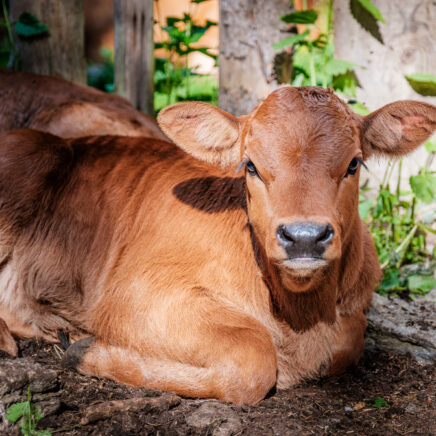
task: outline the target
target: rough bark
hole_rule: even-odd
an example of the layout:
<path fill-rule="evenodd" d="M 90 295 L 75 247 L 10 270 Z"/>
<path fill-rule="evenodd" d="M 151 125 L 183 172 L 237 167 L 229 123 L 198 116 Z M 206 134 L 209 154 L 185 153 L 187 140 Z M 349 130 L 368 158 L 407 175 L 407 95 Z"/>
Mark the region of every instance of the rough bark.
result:
<path fill-rule="evenodd" d="M 434 73 L 436 69 L 436 25 L 436 9 L 434 0 L 413 0 L 397 2 L 393 0 L 372 0 L 384 17 L 386 24 L 379 24 L 380 31 L 384 44 L 375 39 L 359 25 L 350 13 L 349 0 L 335 0 L 335 23 L 334 27 L 335 53 L 337 57 L 355 62 L 357 66 L 356 73 L 361 86 L 357 91 L 357 99 L 366 104 L 369 109 L 374 110 L 392 101 L 404 99 L 420 100 L 436 104 L 436 97 L 424 97 L 414 92 L 403 75 L 418 72 Z M 409 175 L 416 174 L 423 165 L 427 156 L 426 150 L 422 147 L 414 153 L 413 159 L 404 160 L 402 176 L 406 187 Z M 377 161 L 373 160 L 370 164 L 371 172 L 370 183 L 375 186 L 380 183 L 387 164 L 386 160 Z M 395 170 L 390 180 L 396 180 L 399 173 Z"/>
<path fill-rule="evenodd" d="M 153 18 L 153 0 L 115 0 L 115 92 L 126 98 L 138 109 L 153 116 L 153 95 L 154 88 L 153 77 L 154 67 Z"/>
<path fill-rule="evenodd" d="M 284 32 L 287 26 L 280 20 L 280 16 L 290 12 L 289 0 L 271 0 L 267 2 L 262 0 L 221 0 L 219 25 L 220 35 L 220 45 L 219 68 L 220 75 L 219 106 L 224 109 L 236 115 L 241 115 L 250 112 L 259 101 L 264 99 L 268 94 L 278 86 L 273 76 L 273 59 L 276 52 L 272 45 L 287 36 Z"/>
<path fill-rule="evenodd" d="M 379 24 L 384 45 L 379 42 L 368 33 L 355 21 L 350 12 L 349 0 L 335 0 L 335 21 L 334 32 L 336 57 L 353 61 L 361 68 L 357 68 L 356 73 L 362 86 L 357 93 L 358 100 L 367 104 L 369 108 L 373 110 L 391 101 L 401 99 L 411 99 L 422 100 L 436 104 L 436 98 L 423 97 L 412 90 L 403 74 L 419 72 L 435 73 L 436 69 L 436 46 L 434 42 L 436 38 L 436 9 L 434 0 L 413 0 L 398 2 L 391 0 L 372 0 L 385 19 L 386 24 Z"/>
<path fill-rule="evenodd" d="M 16 21 L 23 12 L 28 12 L 33 14 L 44 24 L 48 27 L 48 33 L 35 38 L 26 38 L 16 35 L 15 38 L 20 60 L 20 67 L 22 71 L 61 77 L 81 83 L 86 83 L 86 65 L 84 55 L 84 20 L 82 0 L 55 1 L 51 0 L 10 0 L 10 13 L 12 21 Z"/>

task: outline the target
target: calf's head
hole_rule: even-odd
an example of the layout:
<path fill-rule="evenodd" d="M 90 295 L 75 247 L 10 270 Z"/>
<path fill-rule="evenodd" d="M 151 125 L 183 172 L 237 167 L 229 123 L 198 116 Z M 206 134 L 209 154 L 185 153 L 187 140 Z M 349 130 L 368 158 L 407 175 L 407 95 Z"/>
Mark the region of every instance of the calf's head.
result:
<path fill-rule="evenodd" d="M 429 104 L 411 101 L 391 103 L 365 117 L 357 116 L 332 91 L 314 87 L 284 87 L 273 92 L 248 115 L 238 118 L 208 104 L 199 102 L 181 103 L 168 107 L 161 112 L 158 119 L 160 125 L 169 138 L 193 156 L 211 164 L 245 171 L 248 218 L 258 242 L 262 247 L 268 260 L 277 266 L 283 284 L 291 289 L 303 291 L 309 289 L 311 281 L 342 255 L 344 247 L 353 237 L 358 225 L 358 177 L 365 160 L 373 155 L 400 156 L 411 151 L 428 138 L 436 127 L 436 108 Z"/>

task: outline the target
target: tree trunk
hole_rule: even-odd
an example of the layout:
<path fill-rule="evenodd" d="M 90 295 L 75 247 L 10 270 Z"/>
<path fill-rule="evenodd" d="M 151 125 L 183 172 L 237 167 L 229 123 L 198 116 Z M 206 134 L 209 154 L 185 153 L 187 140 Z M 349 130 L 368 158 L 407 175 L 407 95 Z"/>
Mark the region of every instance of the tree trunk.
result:
<path fill-rule="evenodd" d="M 219 22 L 220 38 L 219 69 L 220 76 L 219 107 L 236 115 L 247 114 L 274 89 L 278 86 L 273 76 L 273 60 L 276 53 L 272 45 L 288 35 L 284 32 L 288 27 L 280 20 L 280 16 L 290 12 L 289 0 L 271 0 L 267 2 L 259 0 L 220 0 L 220 18 Z"/>
<path fill-rule="evenodd" d="M 86 83 L 86 65 L 84 57 L 84 20 L 82 0 L 55 1 L 51 0 L 10 0 L 10 9 L 11 21 L 17 21 L 20 15 L 24 12 L 32 13 L 44 24 L 48 27 L 48 33 L 34 38 L 26 38 L 19 36 L 15 36 L 20 62 L 20 67 L 22 71 L 61 77 L 81 83 Z"/>
<path fill-rule="evenodd" d="M 359 25 L 350 13 L 349 0 L 335 0 L 335 23 L 334 27 L 335 53 L 338 58 L 354 61 L 357 66 L 356 72 L 361 88 L 357 88 L 357 99 L 370 109 L 374 110 L 392 101 L 406 99 L 420 100 L 436 104 L 436 97 L 424 97 L 415 92 L 404 78 L 404 74 L 420 72 L 433 74 L 436 70 L 436 25 L 436 9 L 434 0 L 412 0 L 397 2 L 393 0 L 372 0 L 385 19 L 386 24 L 379 24 L 380 31 L 384 44 L 379 42 Z M 403 164 L 401 179 L 404 180 L 403 187 L 407 186 L 407 180 L 409 176 L 417 173 L 427 159 L 428 154 L 422 146 L 414 154 L 412 159 L 406 159 Z M 374 160 L 370 164 L 370 185 L 377 186 L 381 181 L 387 162 L 383 160 Z M 398 166 L 392 173 L 391 182 L 398 179 Z"/>
<path fill-rule="evenodd" d="M 115 92 L 126 98 L 138 109 L 153 116 L 153 98 L 154 84 L 153 80 L 154 68 L 153 18 L 153 0 L 115 0 Z"/>
<path fill-rule="evenodd" d="M 379 9 L 387 24 L 379 24 L 380 31 L 383 38 L 384 44 L 375 39 L 360 26 L 350 13 L 349 0 L 335 0 L 335 23 L 334 27 L 335 47 L 335 53 L 338 58 L 345 59 L 355 62 L 358 67 L 356 73 L 362 88 L 358 88 L 357 98 L 373 110 L 391 101 L 401 99 L 416 99 L 436 103 L 436 98 L 423 97 L 412 90 L 403 74 L 421 72 L 432 73 L 436 72 L 436 25 L 436 9 L 434 0 L 411 0 L 399 2 L 392 0 L 373 0 L 374 5 Z"/>

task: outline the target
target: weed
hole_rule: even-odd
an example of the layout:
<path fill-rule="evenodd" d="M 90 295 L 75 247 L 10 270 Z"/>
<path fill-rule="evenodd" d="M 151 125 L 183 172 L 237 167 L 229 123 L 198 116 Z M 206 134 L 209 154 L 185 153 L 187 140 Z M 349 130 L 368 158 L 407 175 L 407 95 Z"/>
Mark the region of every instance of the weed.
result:
<path fill-rule="evenodd" d="M 20 425 L 20 429 L 22 434 L 26 436 L 50 436 L 51 434 L 49 430 L 36 430 L 37 423 L 43 416 L 38 408 L 31 402 L 31 397 L 30 390 L 29 387 L 27 392 L 28 396 L 27 401 L 17 403 L 11 406 L 7 411 L 6 417 L 10 422 L 14 423 L 21 419 Z"/>
<path fill-rule="evenodd" d="M 31 39 L 46 34 L 48 30 L 46 25 L 42 24 L 35 16 L 28 12 L 24 12 L 21 14 L 16 22 L 11 22 L 6 4 L 6 0 L 2 0 L 2 10 L 4 19 L 0 21 L 0 27 L 6 28 L 7 34 L 7 38 L 0 39 L 0 66 L 11 68 L 18 70 L 20 62 L 18 51 L 13 36 L 13 31 L 14 29 L 16 34 L 23 38 Z"/>
<path fill-rule="evenodd" d="M 188 54 L 195 52 L 199 52 L 217 61 L 217 56 L 206 47 L 199 47 L 197 44 L 209 28 L 216 26 L 216 22 L 208 20 L 202 26 L 193 18 L 194 14 L 190 9 L 207 0 L 191 0 L 188 13 L 183 13 L 183 17 L 166 17 L 166 25 L 161 24 L 158 1 L 156 6 L 159 28 L 168 35 L 160 42 L 155 44 L 156 49 L 164 49 L 165 58 L 156 58 L 154 79 L 156 92 L 155 108 L 158 112 L 162 107 L 178 101 L 191 100 L 201 100 L 216 104 L 217 86 L 214 84 L 215 80 L 209 76 L 196 75 L 193 68 L 188 67 Z M 198 79 L 205 76 L 207 80 Z M 164 96 L 166 96 L 166 101 L 164 104 Z"/>
<path fill-rule="evenodd" d="M 109 93 L 114 92 L 114 55 L 113 50 L 106 48 L 100 49 L 100 55 L 103 60 L 103 63 L 97 63 L 89 62 L 87 68 L 87 83 L 88 85 Z"/>
<path fill-rule="evenodd" d="M 383 398 L 381 397 L 377 397 L 375 401 L 371 406 L 372 407 L 379 409 L 385 408 L 389 408 L 391 407 L 389 403 Z"/>
<path fill-rule="evenodd" d="M 436 232 L 431 226 L 435 219 L 436 206 L 433 202 L 436 198 L 436 174 L 429 169 L 436 150 L 436 143 L 428 141 L 425 145 L 429 155 L 426 163 L 418 174 L 409 178 L 409 190 L 405 191 L 400 189 L 402 161 L 393 162 L 387 168 L 375 200 L 368 198 L 368 188 L 363 188 L 360 195 L 359 210 L 361 216 L 368 225 L 373 237 L 384 273 L 383 279 L 377 290 L 380 294 L 396 296 L 404 292 L 411 298 L 418 295 L 423 295 L 436 286 L 436 281 L 433 277 L 436 254 L 436 249 L 431 254 L 426 245 L 426 234 Z M 394 189 L 390 182 L 394 166 L 398 166 L 398 178 Z"/>

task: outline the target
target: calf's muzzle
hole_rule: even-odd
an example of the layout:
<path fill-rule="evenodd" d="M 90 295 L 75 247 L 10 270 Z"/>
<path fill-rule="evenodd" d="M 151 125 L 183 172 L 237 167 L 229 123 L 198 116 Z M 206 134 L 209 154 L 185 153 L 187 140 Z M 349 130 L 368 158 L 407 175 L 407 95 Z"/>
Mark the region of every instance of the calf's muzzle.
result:
<path fill-rule="evenodd" d="M 285 250 L 290 259 L 309 258 L 321 259 L 324 252 L 327 247 L 332 241 L 334 234 L 333 227 L 329 224 L 321 224 L 310 222 L 298 222 L 289 225 L 281 224 L 277 227 L 276 234 L 278 240 Z"/>

